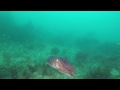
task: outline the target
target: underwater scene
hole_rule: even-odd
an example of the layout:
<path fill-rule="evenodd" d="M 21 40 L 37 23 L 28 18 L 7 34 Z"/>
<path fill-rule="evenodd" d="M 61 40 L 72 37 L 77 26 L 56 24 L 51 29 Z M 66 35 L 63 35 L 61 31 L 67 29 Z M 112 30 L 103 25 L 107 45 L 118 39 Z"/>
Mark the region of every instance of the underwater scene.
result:
<path fill-rule="evenodd" d="M 120 11 L 0 11 L 0 79 L 120 79 Z"/>

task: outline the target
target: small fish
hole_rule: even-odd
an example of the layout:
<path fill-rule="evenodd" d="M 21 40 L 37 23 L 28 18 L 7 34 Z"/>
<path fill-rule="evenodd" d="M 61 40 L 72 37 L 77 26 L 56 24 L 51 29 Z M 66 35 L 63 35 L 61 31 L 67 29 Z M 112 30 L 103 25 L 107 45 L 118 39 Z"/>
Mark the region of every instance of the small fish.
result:
<path fill-rule="evenodd" d="M 73 78 L 73 75 L 72 74 L 76 75 L 76 73 L 73 67 L 70 62 L 66 59 L 62 57 L 54 56 L 50 56 L 52 57 L 49 57 L 46 63 L 47 64 L 56 69 L 58 69 L 58 71 L 69 76 L 71 78 Z"/>
<path fill-rule="evenodd" d="M 120 45 L 120 42 L 118 42 L 117 45 Z"/>

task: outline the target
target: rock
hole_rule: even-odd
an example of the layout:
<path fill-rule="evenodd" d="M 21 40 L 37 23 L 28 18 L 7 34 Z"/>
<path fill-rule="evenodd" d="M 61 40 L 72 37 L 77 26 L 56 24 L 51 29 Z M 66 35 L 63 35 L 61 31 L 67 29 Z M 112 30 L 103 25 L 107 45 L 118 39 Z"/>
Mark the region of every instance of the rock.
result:
<path fill-rule="evenodd" d="M 110 73 L 111 75 L 115 77 L 120 75 L 120 73 L 114 68 L 113 68 Z"/>

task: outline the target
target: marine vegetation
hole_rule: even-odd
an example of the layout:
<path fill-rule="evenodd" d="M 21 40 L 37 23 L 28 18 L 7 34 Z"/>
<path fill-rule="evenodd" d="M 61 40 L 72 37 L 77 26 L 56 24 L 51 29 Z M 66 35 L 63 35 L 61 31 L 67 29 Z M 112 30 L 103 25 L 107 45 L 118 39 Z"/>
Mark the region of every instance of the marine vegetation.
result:
<path fill-rule="evenodd" d="M 96 67 L 95 67 L 89 70 L 84 78 L 87 79 L 109 79 L 110 78 L 110 74 L 111 68 L 107 67 L 104 67 L 98 66 Z"/>
<path fill-rule="evenodd" d="M 61 52 L 60 51 L 57 47 L 53 47 L 51 50 L 51 55 L 57 55 Z"/>
<path fill-rule="evenodd" d="M 75 60 L 80 63 L 85 61 L 87 59 L 88 55 L 86 53 L 78 52 L 77 52 L 75 56 Z"/>

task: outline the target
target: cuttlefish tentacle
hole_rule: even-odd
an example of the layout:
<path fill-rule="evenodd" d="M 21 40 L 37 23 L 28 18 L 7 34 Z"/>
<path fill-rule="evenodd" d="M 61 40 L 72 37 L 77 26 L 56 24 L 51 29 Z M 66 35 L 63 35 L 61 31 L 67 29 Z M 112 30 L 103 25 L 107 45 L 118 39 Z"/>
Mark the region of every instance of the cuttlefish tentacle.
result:
<path fill-rule="evenodd" d="M 59 61 L 59 62 L 62 68 L 63 66 L 66 70 L 66 68 L 70 70 L 75 76 L 76 74 L 76 73 L 73 67 L 69 62 Z M 67 64 L 66 65 L 66 63 L 67 63 Z"/>
<path fill-rule="evenodd" d="M 58 69 L 58 71 L 69 76 L 71 78 L 73 78 L 72 73 L 64 69 Z"/>
<path fill-rule="evenodd" d="M 57 67 L 59 72 L 66 74 L 70 77 L 73 78 L 72 75 L 72 71 L 74 71 L 73 67 L 70 66 L 70 65 L 66 67 L 67 66 L 63 63 L 65 62 L 63 62 L 58 59 L 56 59 L 56 63 L 57 61 L 56 66 Z M 71 68 L 70 69 L 70 67 L 71 67 Z"/>

